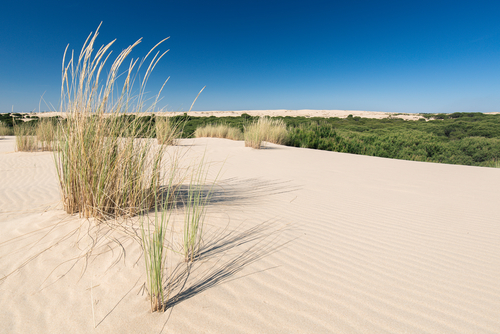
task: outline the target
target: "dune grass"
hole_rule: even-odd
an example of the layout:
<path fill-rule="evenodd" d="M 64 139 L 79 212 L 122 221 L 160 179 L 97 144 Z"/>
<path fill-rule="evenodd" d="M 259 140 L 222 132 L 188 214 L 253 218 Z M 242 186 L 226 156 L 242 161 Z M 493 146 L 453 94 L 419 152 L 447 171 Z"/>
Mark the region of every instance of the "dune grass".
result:
<path fill-rule="evenodd" d="M 38 123 L 36 127 L 36 135 L 39 149 L 43 151 L 53 151 L 56 146 L 55 142 L 57 135 L 57 125 L 52 120 L 46 119 L 41 119 Z"/>
<path fill-rule="evenodd" d="M 123 117 L 125 113 L 154 112 L 159 94 L 150 107 L 146 108 L 144 94 L 146 82 L 152 71 L 164 54 L 156 53 L 149 62 L 138 93 L 134 94 L 132 87 L 139 71 L 158 44 L 140 61 L 132 59 L 124 72 L 119 70 L 124 61 L 140 40 L 123 50 L 112 63 L 105 78 L 101 78 L 106 63 L 110 57 L 110 48 L 113 42 L 103 46 L 94 54 L 94 46 L 99 28 L 94 34 L 90 34 L 78 56 L 72 54 L 66 62 L 66 51 L 63 62 L 61 97 L 61 110 L 68 117 L 58 122 L 55 141 L 48 137 L 48 126 L 40 130 L 40 139 L 56 143 L 54 155 L 65 210 L 70 214 L 78 213 L 80 217 L 95 218 L 96 225 L 108 219 L 125 218 L 140 214 L 140 242 L 143 249 L 151 311 L 165 311 L 169 297 L 169 278 L 165 276 L 167 252 L 166 235 L 171 215 L 170 203 L 176 203 L 178 176 L 177 160 L 165 163 L 166 147 L 173 144 L 179 133 L 180 124 L 172 124 L 167 119 L 156 122 L 152 116 L 145 124 L 141 117 Z M 184 257 L 186 262 L 195 260 L 201 247 L 206 206 L 212 193 L 213 183 L 208 191 L 205 186 L 208 174 L 203 159 L 193 167 L 184 205 Z M 154 210 L 154 220 L 149 219 L 149 210 Z M 152 140 L 157 135 L 158 141 Z"/>
<path fill-rule="evenodd" d="M 141 61 L 132 59 L 122 78 L 121 88 L 118 88 L 119 69 L 132 50 L 141 40 L 137 41 L 121 52 L 112 63 L 105 79 L 101 78 L 102 72 L 110 56 L 109 50 L 113 42 L 99 48 L 95 56 L 93 53 L 95 40 L 98 35 L 99 27 L 94 34 L 90 34 L 77 58 L 73 53 L 66 63 L 66 51 L 63 60 L 61 99 L 61 110 L 67 114 L 66 122 L 61 122 L 57 140 L 58 144 L 55 157 L 65 211 L 71 214 L 76 213 L 85 218 L 94 217 L 101 219 L 108 217 L 131 216 L 153 207 L 155 200 L 155 194 L 161 183 L 160 169 L 164 150 L 162 146 L 155 146 L 154 142 L 140 138 L 153 136 L 154 127 L 150 124 L 140 126 L 133 121 L 127 122 L 120 115 L 126 112 L 139 112 L 154 109 L 158 97 L 149 109 L 144 108 L 144 91 L 146 82 L 155 66 L 165 53 L 156 52 L 148 66 L 137 95 L 133 95 L 132 87 L 138 72 L 155 48 L 163 42 L 158 43 Z"/>
<path fill-rule="evenodd" d="M 56 139 L 57 125 L 50 120 L 40 120 L 42 121 L 34 122 L 28 121 L 15 124 L 13 129 L 13 133 L 16 137 L 16 151 L 35 152 L 40 150 L 45 151 L 51 151 L 55 149 L 56 145 Z"/>
<path fill-rule="evenodd" d="M 158 117 L 156 120 L 156 135 L 158 144 L 163 145 L 175 145 L 182 134 L 182 122 L 177 122 L 173 121 L 171 117 Z"/>
<path fill-rule="evenodd" d="M 207 182 L 208 172 L 208 168 L 205 162 L 204 156 L 196 166 L 192 169 L 187 190 L 187 194 L 184 203 L 183 253 L 185 262 L 192 262 L 196 260 L 199 254 L 203 240 L 203 232 L 207 206 L 210 201 L 216 181 L 219 175 L 209 184 Z"/>
<path fill-rule="evenodd" d="M 243 136 L 242 132 L 238 128 L 223 124 L 207 124 L 206 126 L 199 127 L 195 130 L 194 135 L 197 138 L 205 137 L 224 138 L 234 140 L 242 140 Z"/>
<path fill-rule="evenodd" d="M 5 136 L 10 136 L 14 135 L 14 133 L 13 129 L 2 122 L 0 122 L 0 138 L 4 137 Z"/>
<path fill-rule="evenodd" d="M 258 120 L 246 126 L 245 127 L 244 135 L 245 141 L 245 147 L 251 147 L 257 149 L 261 148 L 264 141 L 273 143 L 278 144 L 285 144 L 288 138 L 288 131 L 286 125 L 283 120 L 279 119 L 272 119 L 268 117 L 260 117 Z"/>
<path fill-rule="evenodd" d="M 34 152 L 38 150 L 38 144 L 36 136 L 36 127 L 28 123 L 21 123 L 15 125 L 13 130 L 16 138 L 16 151 L 29 152 Z"/>
<path fill-rule="evenodd" d="M 166 234 L 171 218 L 171 213 L 169 205 L 176 202 L 177 193 L 175 185 L 178 173 L 177 164 L 178 160 L 174 158 L 170 170 L 166 188 L 166 192 L 155 192 L 154 217 L 153 226 L 151 226 L 148 215 L 141 215 L 141 239 L 145 263 L 147 278 L 147 283 L 150 300 L 151 312 L 164 311 L 169 299 L 170 293 L 169 286 L 165 287 L 166 277 L 165 273 L 166 269 L 166 255 L 167 251 L 166 238 Z"/>
<path fill-rule="evenodd" d="M 155 219 L 153 228 L 148 222 L 141 221 L 141 238 L 146 269 L 148 291 L 150 298 L 151 312 L 162 311 L 165 306 L 169 296 L 165 297 L 163 288 L 165 260 L 165 239 L 167 228 L 169 223 L 170 217 L 166 208 L 158 208 L 158 203 L 155 207 Z"/>

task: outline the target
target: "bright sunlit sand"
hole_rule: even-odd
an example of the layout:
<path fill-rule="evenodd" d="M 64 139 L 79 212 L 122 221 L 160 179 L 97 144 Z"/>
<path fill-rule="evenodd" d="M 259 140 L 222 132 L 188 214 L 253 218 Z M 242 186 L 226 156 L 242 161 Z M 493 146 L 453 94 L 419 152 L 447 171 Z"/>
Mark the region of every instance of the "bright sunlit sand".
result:
<path fill-rule="evenodd" d="M 222 170 L 213 200 L 207 207 L 205 255 L 187 278 L 182 276 L 184 262 L 170 261 L 168 271 L 177 268 L 180 283 L 173 292 L 173 302 L 165 313 L 151 313 L 145 286 L 146 279 L 141 248 L 133 236 L 109 227 L 111 222 L 101 224 L 99 240 L 90 240 L 87 220 L 63 212 L 56 170 L 51 152 L 15 152 L 14 137 L 5 137 L 0 144 L 0 332 L 7 333 L 277 333 L 498 333 L 500 326 L 500 214 L 499 169 L 403 161 L 281 146 L 270 144 L 260 151 L 245 147 L 243 141 L 209 138 L 180 140 L 176 149 L 181 150 L 185 162 L 201 156 Z M 180 229 L 180 221 L 173 225 L 174 233 Z M 88 255 L 89 245 L 95 245 L 93 253 Z M 180 246 L 172 236 L 172 247 Z"/>

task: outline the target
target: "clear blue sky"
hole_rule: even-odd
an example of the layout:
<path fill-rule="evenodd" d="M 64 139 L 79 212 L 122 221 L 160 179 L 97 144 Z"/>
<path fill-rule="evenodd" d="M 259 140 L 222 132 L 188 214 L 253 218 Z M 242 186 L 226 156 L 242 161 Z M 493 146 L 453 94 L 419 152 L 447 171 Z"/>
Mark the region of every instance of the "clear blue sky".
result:
<path fill-rule="evenodd" d="M 79 51 L 88 34 L 103 22 L 97 42 L 99 46 L 116 38 L 114 55 L 143 36 L 143 42 L 131 55 L 140 58 L 161 39 L 171 36 L 161 49 L 170 51 L 155 70 L 147 87 L 154 96 L 165 79 L 171 77 L 164 90 L 161 105 L 172 111 L 187 111 L 200 89 L 206 85 L 193 110 L 298 109 L 332 109 L 410 112 L 500 111 L 500 1 L 355 1 L 303 1 L 242 0 L 224 1 L 165 0 L 161 1 L 53 1 L 9 1 L 0 7 L 0 112 L 38 110 L 40 96 L 57 108 L 59 104 L 62 56 L 66 46 Z M 50 109 L 43 104 L 41 110 Z"/>

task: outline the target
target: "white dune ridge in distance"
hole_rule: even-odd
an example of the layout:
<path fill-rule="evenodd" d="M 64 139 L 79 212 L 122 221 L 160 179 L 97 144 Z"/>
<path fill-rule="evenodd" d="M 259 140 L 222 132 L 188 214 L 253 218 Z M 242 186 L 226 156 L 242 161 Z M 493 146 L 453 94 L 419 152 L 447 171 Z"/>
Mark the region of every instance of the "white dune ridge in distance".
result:
<path fill-rule="evenodd" d="M 370 118 L 381 119 L 390 117 L 393 118 L 398 118 L 406 120 L 417 120 L 424 117 L 420 114 L 373 111 L 341 110 L 320 110 L 304 109 L 298 110 L 276 109 L 274 110 L 246 110 L 224 111 L 191 111 L 187 112 L 181 111 L 169 111 L 145 112 L 137 113 L 137 115 L 147 116 L 153 114 L 159 116 L 178 116 L 186 114 L 190 116 L 203 117 L 208 117 L 212 116 L 219 117 L 237 117 L 246 114 L 253 116 L 267 116 L 274 117 L 278 116 L 285 117 L 334 117 L 345 118 L 351 115 L 354 117 Z M 32 114 L 41 117 L 49 117 L 60 116 L 64 118 L 67 117 L 67 113 L 58 112 L 52 111 L 54 112 L 42 112 Z"/>
<path fill-rule="evenodd" d="M 104 224 L 92 255 L 84 258 L 89 223 L 62 210 L 52 152 L 28 153 L 14 152 L 14 137 L 0 138 L 0 325 L 1 333 L 399 333 L 500 333 L 500 169 L 404 161 L 282 146 L 270 144 L 260 150 L 245 148 L 243 142 L 212 138 L 182 139 L 178 148 L 185 151 L 184 162 L 203 155 L 217 166 L 222 166 L 222 173 L 206 218 L 206 252 L 201 265 L 194 269 L 185 285 L 177 291 L 175 302 L 165 313 L 151 313 L 144 287 L 146 278 L 140 246 L 131 238 L 117 231 L 107 234 Z M 174 259 L 169 262 L 170 269 L 186 265 Z M 183 222 L 177 222 L 172 231 L 179 232 Z"/>

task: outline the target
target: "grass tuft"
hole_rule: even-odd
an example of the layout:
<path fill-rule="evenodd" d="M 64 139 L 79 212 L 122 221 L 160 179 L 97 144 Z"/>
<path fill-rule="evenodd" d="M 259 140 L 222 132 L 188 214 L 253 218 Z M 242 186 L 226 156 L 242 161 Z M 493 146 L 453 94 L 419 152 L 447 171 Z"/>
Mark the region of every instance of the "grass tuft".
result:
<path fill-rule="evenodd" d="M 14 133 L 13 129 L 2 122 L 0 122 L 0 138 L 4 137 L 5 136 L 10 136 L 14 135 Z"/>
<path fill-rule="evenodd" d="M 16 137 L 16 151 L 30 152 L 34 152 L 38 150 L 38 145 L 36 137 L 36 128 L 32 125 L 28 123 L 22 123 L 14 126 L 14 134 Z"/>
<path fill-rule="evenodd" d="M 168 207 L 170 202 L 176 202 L 176 193 L 174 183 L 177 173 L 177 161 L 174 161 L 167 183 L 166 193 L 155 192 L 154 218 L 153 227 L 148 219 L 145 220 L 143 215 L 141 221 L 141 238 L 147 277 L 147 284 L 150 298 L 151 312 L 164 311 L 169 299 L 170 294 L 170 290 L 164 288 L 166 265 L 166 256 L 167 252 L 165 239 L 167 230 L 171 217 L 171 212 Z"/>
<path fill-rule="evenodd" d="M 207 187 L 208 170 L 205 165 L 203 156 L 198 165 L 192 171 L 187 191 L 187 195 L 184 204 L 184 218 L 183 241 L 183 251 L 185 262 L 193 262 L 198 258 L 203 239 L 202 238 L 207 205 L 210 201 L 215 183 L 217 179 L 218 174 L 211 186 Z"/>
<path fill-rule="evenodd" d="M 38 123 L 36 130 L 37 141 L 39 148 L 43 151 L 53 151 L 56 146 L 55 142 L 56 138 L 57 125 L 52 120 L 48 119 L 41 119 Z"/>
<path fill-rule="evenodd" d="M 113 42 L 99 48 L 96 54 L 93 54 L 95 41 L 98 34 L 98 30 L 87 38 L 78 57 L 72 54 L 66 63 L 66 51 L 63 60 L 61 99 L 61 111 L 67 114 L 66 122 L 61 122 L 57 140 L 58 144 L 55 157 L 65 211 L 71 214 L 76 213 L 85 218 L 94 217 L 101 219 L 109 217 L 132 216 L 143 210 L 151 209 L 154 205 L 156 193 L 161 183 L 160 169 L 164 150 L 162 146 L 154 145 L 153 141 L 141 138 L 154 137 L 154 127 L 150 124 L 137 124 L 137 118 L 127 123 L 122 115 L 126 112 L 138 112 L 154 110 L 157 99 L 147 110 L 144 105 L 144 91 L 146 82 L 156 64 L 164 54 L 156 53 L 150 61 L 140 87 L 138 94 L 134 97 L 132 88 L 136 74 L 159 43 L 140 61 L 132 59 L 122 77 L 121 88 L 117 88 L 119 69 L 134 47 L 140 44 L 139 40 L 122 51 L 111 65 L 106 78 L 101 78 L 103 70 L 110 56 L 109 50 Z"/>
<path fill-rule="evenodd" d="M 169 117 L 157 117 L 156 122 L 156 135 L 158 144 L 163 145 L 176 145 L 177 141 L 182 135 L 182 128 L 180 122 L 175 122 Z"/>
<path fill-rule="evenodd" d="M 288 131 L 286 125 L 283 120 L 279 119 L 272 119 L 268 117 L 260 117 L 258 120 L 246 126 L 245 127 L 244 137 L 245 139 L 245 147 L 251 147 L 257 149 L 261 148 L 264 141 L 273 143 L 278 144 L 286 144 L 288 137 Z"/>
<path fill-rule="evenodd" d="M 224 138 L 234 140 L 242 140 L 243 136 L 242 132 L 237 128 L 224 124 L 209 124 L 202 127 L 198 127 L 195 131 L 194 135 L 196 138 L 207 137 Z"/>

